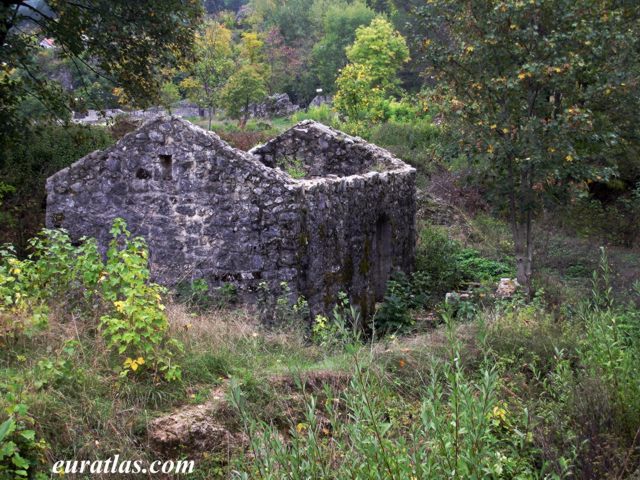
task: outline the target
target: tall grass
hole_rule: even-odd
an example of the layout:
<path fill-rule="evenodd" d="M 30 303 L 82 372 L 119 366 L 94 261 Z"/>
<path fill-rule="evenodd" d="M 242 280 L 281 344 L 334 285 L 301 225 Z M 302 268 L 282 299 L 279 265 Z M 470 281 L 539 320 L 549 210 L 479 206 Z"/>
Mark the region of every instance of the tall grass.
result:
<path fill-rule="evenodd" d="M 497 478 L 508 469 L 526 472 L 531 469 L 527 461 L 520 458 L 522 438 L 504 429 L 505 414 L 498 397 L 499 381 L 496 370 L 485 360 L 476 375 L 466 372 L 461 361 L 462 351 L 450 318 L 445 316 L 448 326 L 448 355 L 444 361 L 432 358 L 429 380 L 422 389 L 418 400 L 398 396 L 372 361 L 372 357 L 361 350 L 352 350 L 353 377 L 348 388 L 342 392 L 325 391 L 326 400 L 320 404 L 315 397 L 308 397 L 305 417 L 291 422 L 287 432 L 247 414 L 242 389 L 236 386 L 232 391 L 232 399 L 242 418 L 245 430 L 250 439 L 251 456 L 238 466 L 238 478 L 285 479 L 324 478 L 393 479 Z"/>

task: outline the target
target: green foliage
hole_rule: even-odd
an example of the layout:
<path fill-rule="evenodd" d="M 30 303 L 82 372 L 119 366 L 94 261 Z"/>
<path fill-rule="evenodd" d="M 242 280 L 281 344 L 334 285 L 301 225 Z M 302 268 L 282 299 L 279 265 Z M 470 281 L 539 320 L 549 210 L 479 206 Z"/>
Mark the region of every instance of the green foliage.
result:
<path fill-rule="evenodd" d="M 28 239 L 37 234 L 44 224 L 45 180 L 51 175 L 59 170 L 68 166 L 90 152 L 110 146 L 114 141 L 106 129 L 101 127 L 89 127 L 74 125 L 63 126 L 43 123 L 20 142 L 14 142 L 4 148 L 0 144 L 0 185 L 9 186 L 3 192 L 4 199 L 0 203 L 0 243 L 13 243 L 21 254 L 26 249 Z"/>
<path fill-rule="evenodd" d="M 0 423 L 0 477 L 13 479 L 30 478 L 41 480 L 48 478 L 45 474 L 34 472 L 38 467 L 46 463 L 45 454 L 48 444 L 42 439 L 37 439 L 34 428 L 35 420 L 28 415 L 27 405 L 15 403 L 6 409 L 7 419 Z"/>
<path fill-rule="evenodd" d="M 342 114 L 348 117 L 350 122 L 377 122 L 385 119 L 385 111 L 390 106 L 385 103 L 385 99 L 396 90 L 398 82 L 397 75 L 399 69 L 409 58 L 409 51 L 404 39 L 392 26 L 388 21 L 381 17 L 376 17 L 369 26 L 359 27 L 356 32 L 356 40 L 346 51 L 350 63 L 343 69 L 336 81 L 337 90 L 334 100 L 334 106 Z"/>
<path fill-rule="evenodd" d="M 305 111 L 299 111 L 293 114 L 291 118 L 292 122 L 297 123 L 307 119 L 316 121 L 324 124 L 330 126 L 334 125 L 337 121 L 337 115 L 329 105 L 324 104 L 316 107 L 310 107 Z"/>
<path fill-rule="evenodd" d="M 532 222 L 541 208 L 545 192 L 555 199 L 568 199 L 567 189 L 577 181 L 600 177 L 606 181 L 615 174 L 617 155 L 611 155 L 611 149 L 637 144 L 637 136 L 629 128 L 627 107 L 639 101 L 628 86 L 638 81 L 640 57 L 626 54 L 638 47 L 639 10 L 627 3 L 591 1 L 577 3 L 563 0 L 525 3 L 513 0 L 496 5 L 490 2 L 435 0 L 419 8 L 415 28 L 425 49 L 424 61 L 431 65 L 426 74 L 433 76 L 436 85 L 433 100 L 440 104 L 448 129 L 460 143 L 462 149 L 491 187 L 494 203 L 509 212 L 509 221 L 513 232 L 519 281 L 530 294 L 533 248 Z M 424 38 L 443 27 L 447 33 L 446 42 Z"/>
<path fill-rule="evenodd" d="M 370 24 L 376 13 L 361 1 L 355 1 L 345 5 L 341 3 L 330 4 L 325 13 L 323 24 L 324 36 L 313 47 L 312 56 L 318 78 L 325 94 L 334 92 L 335 81 L 341 69 L 347 65 L 347 58 L 345 50 L 355 39 L 356 31 L 358 27 Z"/>
<path fill-rule="evenodd" d="M 233 64 L 232 39 L 232 34 L 230 30 L 220 23 L 208 21 L 201 28 L 194 45 L 196 60 L 188 70 L 189 75 L 181 81 L 180 85 L 187 93 L 188 97 L 198 105 L 208 109 L 210 119 L 213 110 L 219 102 L 220 91 L 232 71 Z"/>
<path fill-rule="evenodd" d="M 420 231 L 416 259 L 416 271 L 408 275 L 400 274 L 388 281 L 384 301 L 376 312 L 373 322 L 375 330 L 383 334 L 406 330 L 412 326 L 414 322 L 411 311 L 434 306 L 444 300 L 445 293 L 458 289 L 468 283 L 487 282 L 496 282 L 500 277 L 513 275 L 513 268 L 504 263 L 484 257 L 475 249 L 462 247 L 459 243 L 449 238 L 445 230 L 435 226 L 425 225 Z M 450 306 L 454 309 L 456 318 L 470 320 L 476 313 L 476 307 L 471 300 L 463 300 L 454 294 L 449 299 Z"/>
<path fill-rule="evenodd" d="M 300 159 L 290 156 L 284 156 L 277 159 L 276 165 L 282 169 L 287 173 L 294 179 L 301 179 L 306 177 L 307 173 L 304 161 Z"/>
<path fill-rule="evenodd" d="M 367 139 L 373 143 L 387 149 L 399 158 L 415 167 L 420 171 L 428 174 L 432 171 L 435 164 L 432 150 L 439 140 L 440 134 L 440 128 L 433 124 L 430 118 L 420 116 L 425 112 L 421 112 L 419 107 L 404 108 L 408 106 L 406 101 L 401 103 L 395 102 L 390 103 L 399 105 L 398 110 L 387 111 L 384 115 L 390 119 L 382 123 L 371 127 Z"/>
<path fill-rule="evenodd" d="M 496 370 L 482 365 L 477 379 L 470 377 L 462 366 L 460 345 L 451 332 L 448 341 L 449 354 L 444 362 L 433 361 L 428 384 L 421 389 L 418 403 L 396 395 L 371 364 L 356 354 L 352 355 L 353 377 L 347 389 L 339 394 L 325 388 L 322 402 L 315 396 L 308 396 L 302 416 L 290 419 L 287 441 L 270 423 L 259 420 L 248 411 L 242 386 L 232 385 L 232 401 L 242 417 L 253 455 L 241 464 L 242 478 L 365 478 L 370 479 L 409 478 L 500 478 L 502 474 L 509 478 L 533 478 L 534 463 L 527 459 L 530 437 L 526 428 L 518 430 L 520 422 L 513 420 L 498 398 L 499 382 Z"/>
<path fill-rule="evenodd" d="M 336 82 L 337 90 L 334 100 L 334 106 L 338 112 L 347 117 L 354 127 L 361 130 L 357 133 L 362 133 L 362 129 L 368 122 L 378 122 L 383 120 L 384 112 L 382 105 L 384 100 L 384 93 L 380 87 L 373 85 L 373 70 L 368 64 L 348 64 L 341 72 Z"/>
<path fill-rule="evenodd" d="M 203 9 L 200 2 L 169 0 L 151 3 L 110 0 L 71 2 L 46 2 L 36 3 L 19 0 L 3 3 L 0 9 L 0 42 L 3 64 L 0 80 L 1 99 L 0 144 L 11 134 L 20 134 L 19 126 L 28 123 L 31 119 L 20 116 L 15 105 L 27 97 L 34 97 L 43 103 L 49 114 L 55 116 L 67 111 L 73 95 L 62 90 L 59 83 L 44 76 L 37 63 L 38 39 L 52 38 L 60 56 L 109 76 L 119 85 L 125 88 L 131 97 L 143 102 L 157 99 L 161 82 L 159 69 L 178 65 L 190 57 L 193 34 Z"/>
<path fill-rule="evenodd" d="M 100 318 L 100 325 L 108 347 L 122 356 L 127 356 L 121 375 L 135 373 L 141 365 L 150 364 L 155 373 L 160 373 L 168 380 L 180 379 L 180 367 L 173 362 L 173 350 L 181 348 L 179 344 L 166 338 L 168 324 L 161 298 L 164 288 L 149 281 L 148 250 L 144 239 L 140 237 L 131 238 L 123 219 L 116 219 L 111 230 L 112 240 L 107 251 L 107 260 L 99 281 L 104 299 L 112 304 L 114 310 Z"/>
<path fill-rule="evenodd" d="M 298 327 L 308 322 L 310 314 L 308 304 L 305 298 L 301 296 L 294 298 L 290 288 L 287 282 L 281 282 L 276 292 L 272 291 L 266 282 L 261 282 L 258 286 L 258 308 L 261 320 L 268 325 L 273 325 L 281 327 Z"/>
<path fill-rule="evenodd" d="M 627 192 L 622 191 L 614 201 L 604 202 L 593 198 L 584 191 L 577 192 L 575 200 L 557 211 L 565 226 L 574 231 L 580 236 L 597 238 L 606 243 L 631 247 L 636 246 L 640 237 L 640 181 L 634 188 Z"/>
<path fill-rule="evenodd" d="M 211 289 L 206 280 L 202 279 L 194 279 L 196 280 L 181 282 L 176 287 L 176 296 L 179 301 L 186 304 L 190 308 L 200 312 L 205 312 L 214 308 L 224 308 L 236 303 L 238 294 L 237 287 L 231 283 L 225 283 L 215 289 Z"/>
<path fill-rule="evenodd" d="M 171 111 L 171 107 L 177 102 L 181 99 L 180 93 L 178 87 L 174 83 L 166 81 L 162 84 L 160 91 L 160 96 L 159 100 L 161 105 L 165 107 L 169 111 Z"/>
<path fill-rule="evenodd" d="M 477 250 L 470 248 L 464 248 L 456 257 L 456 264 L 464 280 L 473 281 L 481 281 L 488 280 L 495 281 L 502 277 L 509 276 L 513 276 L 514 272 L 513 267 L 502 262 L 482 257 Z"/>
<path fill-rule="evenodd" d="M 423 306 L 422 302 L 416 301 L 414 294 L 414 286 L 410 280 L 404 275 L 389 280 L 382 305 L 375 313 L 373 320 L 373 326 L 375 331 L 381 334 L 398 333 L 406 330 L 412 326 L 415 322 L 410 312 L 411 309 Z"/>
<path fill-rule="evenodd" d="M 396 86 L 397 82 L 397 74 L 402 65 L 409 60 L 409 51 L 405 39 L 393 27 L 391 23 L 382 17 L 377 17 L 367 26 L 362 26 L 357 29 L 355 42 L 345 50 L 350 63 L 355 64 L 367 65 L 370 69 L 371 83 L 386 92 L 392 91 Z"/>
<path fill-rule="evenodd" d="M 251 103 L 261 101 L 266 95 L 266 87 L 264 79 L 258 68 L 253 65 L 244 65 L 237 70 L 229 79 L 222 90 L 221 95 L 221 103 L 225 110 L 226 115 L 231 118 L 239 119 L 241 128 L 246 124 L 248 112 L 248 108 Z"/>
<path fill-rule="evenodd" d="M 3 250 L 0 265 L 0 317 L 2 328 L 0 332 L 5 339 L 12 339 L 45 327 L 50 303 L 66 298 L 88 312 L 96 308 L 95 301 L 106 306 L 106 313 L 100 317 L 100 326 L 108 347 L 118 356 L 125 358 L 121 372 L 123 376 L 136 371 L 143 365 L 147 365 L 156 374 L 161 374 L 168 380 L 179 379 L 181 369 L 172 361 L 175 351 L 180 349 L 179 343 L 167 339 L 168 324 L 161 299 L 162 287 L 149 281 L 148 250 L 142 238 L 131 238 L 123 219 L 116 219 L 111 230 L 113 236 L 104 264 L 95 241 L 87 238 L 79 247 L 72 245 L 68 235 L 61 230 L 46 230 L 30 242 L 33 253 L 20 261 L 10 249 Z"/>
<path fill-rule="evenodd" d="M 434 226 L 426 225 L 419 232 L 418 243 L 416 253 L 416 270 L 427 274 L 432 282 L 432 286 L 437 288 L 441 294 L 459 285 L 462 279 L 459 271 L 456 267 L 456 259 L 460 252 L 461 248 L 459 244 L 453 240 L 451 240 L 444 229 Z"/>
<path fill-rule="evenodd" d="M 325 348 L 343 350 L 349 346 L 356 345 L 360 342 L 360 338 L 362 333 L 362 329 L 360 312 L 350 303 L 347 295 L 343 292 L 339 292 L 337 302 L 329 316 L 319 315 L 315 317 L 312 327 L 312 338 L 313 342 Z"/>
<path fill-rule="evenodd" d="M 640 375 L 637 366 L 640 361 L 640 311 L 632 305 L 625 307 L 621 307 L 615 304 L 611 283 L 612 275 L 609 265 L 606 250 L 602 247 L 599 270 L 593 274 L 592 302 L 590 306 L 584 305 L 578 314 L 585 327 L 586 334 L 579 349 L 579 354 L 591 375 L 599 377 L 608 387 L 614 404 L 617 408 L 619 425 L 627 429 L 627 435 L 633 438 L 635 425 L 640 425 Z"/>

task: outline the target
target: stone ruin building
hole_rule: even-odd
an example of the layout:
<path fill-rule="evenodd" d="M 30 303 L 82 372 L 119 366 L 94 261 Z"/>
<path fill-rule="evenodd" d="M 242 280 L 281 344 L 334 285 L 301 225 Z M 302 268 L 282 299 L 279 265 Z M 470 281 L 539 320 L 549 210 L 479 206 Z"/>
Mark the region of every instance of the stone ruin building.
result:
<path fill-rule="evenodd" d="M 171 286 L 186 280 L 205 279 L 212 288 L 230 282 L 248 297 L 262 281 L 274 289 L 286 281 L 293 295 L 302 295 L 308 300 L 312 314 L 325 312 L 333 306 L 340 291 L 345 291 L 366 317 L 383 297 L 387 280 L 394 270 L 411 271 L 414 258 L 415 230 L 415 169 L 376 146 L 313 121 L 301 122 L 274 139 L 247 152 L 230 147 L 216 135 L 177 117 L 161 117 L 149 121 L 108 149 L 91 153 L 47 179 L 47 228 L 65 228 L 74 240 L 84 236 L 95 237 L 104 250 L 110 239 L 109 229 L 115 217 L 124 218 L 133 234 L 145 237 L 149 247 L 151 272 L 155 281 Z"/>

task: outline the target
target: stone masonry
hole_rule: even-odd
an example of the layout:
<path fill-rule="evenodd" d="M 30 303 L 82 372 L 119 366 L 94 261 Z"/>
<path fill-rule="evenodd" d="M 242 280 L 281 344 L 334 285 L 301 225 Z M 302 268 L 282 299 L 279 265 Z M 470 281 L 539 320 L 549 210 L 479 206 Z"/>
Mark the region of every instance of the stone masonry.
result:
<path fill-rule="evenodd" d="M 339 291 L 345 291 L 366 317 L 383 295 L 387 279 L 394 270 L 411 271 L 414 258 L 415 228 L 415 170 L 381 148 L 312 121 L 303 121 L 264 145 L 245 153 L 228 145 L 217 136 L 176 117 L 161 117 L 151 120 L 104 151 L 95 151 L 48 178 L 46 223 L 48 228 L 65 228 L 74 240 L 84 236 L 95 237 L 104 250 L 108 242 L 110 225 L 115 217 L 124 218 L 133 234 L 143 236 L 149 244 L 151 273 L 156 281 L 172 286 L 183 280 L 205 279 L 212 288 L 230 282 L 249 297 L 261 281 L 276 290 L 281 282 L 287 282 L 293 294 L 307 297 L 313 314 L 325 312 L 334 304 Z"/>

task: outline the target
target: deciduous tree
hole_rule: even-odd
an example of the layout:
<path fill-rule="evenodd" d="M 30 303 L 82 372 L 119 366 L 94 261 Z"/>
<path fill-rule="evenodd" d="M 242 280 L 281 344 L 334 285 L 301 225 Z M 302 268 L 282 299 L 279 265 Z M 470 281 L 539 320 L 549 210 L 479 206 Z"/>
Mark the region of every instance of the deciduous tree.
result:
<path fill-rule="evenodd" d="M 354 42 L 357 28 L 364 25 L 369 25 L 375 16 L 375 12 L 360 0 L 356 0 L 352 3 L 346 4 L 339 3 L 329 6 L 324 17 L 323 25 L 324 29 L 324 36 L 313 48 L 312 56 L 318 78 L 325 93 L 331 93 L 335 91 L 335 81 L 339 72 L 347 63 L 346 48 Z"/>
<path fill-rule="evenodd" d="M 25 121 L 17 118 L 16 105 L 27 96 L 36 96 L 54 115 L 63 109 L 67 99 L 62 98 L 60 90 L 52 86 L 52 82 L 40 74 L 32 60 L 42 38 L 50 38 L 63 56 L 86 65 L 108 77 L 117 85 L 127 90 L 131 97 L 144 104 L 157 99 L 162 80 L 157 73 L 160 67 L 180 64 L 191 57 L 191 48 L 194 31 L 201 14 L 202 6 L 200 0 L 163 0 L 154 2 L 122 0 L 52 0 L 37 2 L 26 0 L 3 0 L 0 4 L 0 60 L 2 64 L 0 76 L 0 119 L 4 132 L 8 126 Z"/>
<path fill-rule="evenodd" d="M 382 17 L 378 17 L 373 20 L 369 26 L 357 28 L 355 43 L 346 49 L 347 56 L 351 63 L 344 68 L 336 81 L 337 91 L 334 100 L 334 105 L 337 110 L 348 117 L 350 121 L 375 121 L 381 119 L 383 108 L 382 101 L 397 91 L 398 79 L 398 70 L 409 58 L 409 51 L 404 38 L 395 30 L 389 22 Z"/>
<path fill-rule="evenodd" d="M 530 295 L 533 263 L 533 222 L 541 206 L 542 194 L 566 185 L 615 174 L 615 157 L 621 145 L 638 144 L 637 120 L 630 126 L 626 110 L 628 105 L 638 105 L 639 14 L 637 2 L 598 0 L 493 1 L 477 0 L 431 0 L 418 11 L 420 20 L 415 26 L 424 40 L 425 54 L 432 67 L 426 74 L 432 75 L 437 85 L 434 99 L 441 104 L 451 132 L 459 139 L 469 158 L 490 181 L 497 198 L 504 200 L 513 233 L 518 280 Z M 430 41 L 428 32 L 441 31 L 447 38 L 440 42 Z"/>
<path fill-rule="evenodd" d="M 199 106 L 207 109 L 210 129 L 213 112 L 219 101 L 220 91 L 231 74 L 234 67 L 232 45 L 232 32 L 223 25 L 216 22 L 211 21 L 206 23 L 196 37 L 195 46 L 195 61 L 188 70 L 189 74 L 180 84 L 191 100 Z"/>
<path fill-rule="evenodd" d="M 239 127 L 244 128 L 248 119 L 249 111 L 248 107 L 251 103 L 260 101 L 266 96 L 266 87 L 264 78 L 261 72 L 252 64 L 248 64 L 240 67 L 229 79 L 222 91 L 221 99 L 227 115 L 228 116 L 239 120 Z"/>

